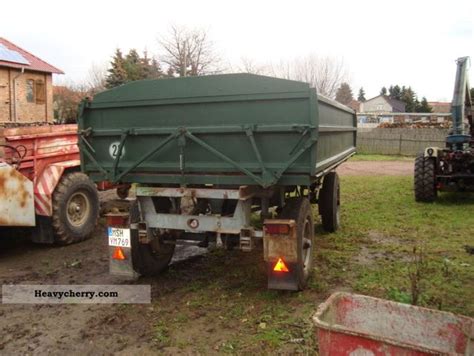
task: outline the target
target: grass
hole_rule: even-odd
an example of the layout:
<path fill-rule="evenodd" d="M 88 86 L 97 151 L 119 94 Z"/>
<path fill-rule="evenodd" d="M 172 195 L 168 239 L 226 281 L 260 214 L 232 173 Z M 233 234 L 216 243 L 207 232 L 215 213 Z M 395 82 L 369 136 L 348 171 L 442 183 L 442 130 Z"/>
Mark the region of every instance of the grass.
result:
<path fill-rule="evenodd" d="M 413 198 L 411 177 L 346 177 L 342 179 L 344 208 L 343 215 L 344 226 L 339 232 L 329 237 L 328 242 L 329 254 L 336 254 L 340 259 L 340 263 L 347 263 L 351 278 L 348 282 L 355 291 L 403 302 L 411 302 L 414 289 L 419 287 L 420 293 L 418 304 L 425 306 L 474 316 L 474 257 L 464 250 L 464 245 L 474 245 L 474 217 L 473 213 L 474 195 L 442 194 L 434 204 L 416 203 Z M 412 285 L 414 269 L 419 270 L 417 286 Z M 423 257 L 423 264 L 416 263 L 420 253 Z M 360 246 L 364 246 L 364 257 L 360 251 Z M 338 254 L 339 247 L 343 247 L 345 251 Z M 330 275 L 337 275 L 333 270 Z M 354 264 L 354 259 L 360 262 Z"/>
<path fill-rule="evenodd" d="M 413 161 L 415 157 L 408 156 L 392 155 L 370 154 L 358 153 L 352 157 L 350 161 Z"/>
<path fill-rule="evenodd" d="M 317 344 L 311 318 L 319 304 L 335 290 L 346 290 L 406 303 L 413 303 L 413 293 L 416 289 L 418 305 L 474 316 L 474 256 L 465 252 L 464 245 L 474 245 L 474 196 L 442 194 L 435 204 L 423 204 L 414 202 L 411 177 L 374 177 L 353 176 L 341 178 L 342 226 L 338 232 L 331 234 L 323 232 L 315 210 L 317 232 L 315 268 L 307 290 L 299 293 L 271 291 L 266 290 L 266 274 L 260 251 L 245 253 L 237 251 L 227 252 L 216 250 L 201 258 L 171 266 L 168 272 L 148 282 L 152 284 L 154 309 L 148 320 L 150 327 L 150 342 L 161 349 L 178 348 L 185 352 L 245 354 L 293 353 L 316 354 Z M 142 314 L 135 307 L 129 313 Z"/>

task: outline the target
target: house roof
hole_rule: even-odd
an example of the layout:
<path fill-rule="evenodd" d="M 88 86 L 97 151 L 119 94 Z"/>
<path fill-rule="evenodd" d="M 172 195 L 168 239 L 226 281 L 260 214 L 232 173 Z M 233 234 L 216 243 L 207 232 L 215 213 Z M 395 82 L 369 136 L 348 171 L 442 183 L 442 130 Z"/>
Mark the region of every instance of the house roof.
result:
<path fill-rule="evenodd" d="M 405 108 L 405 103 L 399 100 L 391 98 L 389 96 L 383 95 L 384 99 L 393 107 L 401 107 Z"/>
<path fill-rule="evenodd" d="M 2 60 L 0 60 L 0 67 L 5 67 L 16 68 L 20 69 L 23 68 L 26 70 L 42 72 L 60 74 L 64 74 L 63 71 L 49 64 L 36 56 L 25 50 L 17 46 L 4 38 L 0 37 L 0 44 L 10 50 L 17 52 L 27 60 L 30 64 L 25 64 L 13 62 Z"/>
<path fill-rule="evenodd" d="M 450 113 L 451 111 L 451 102 L 428 102 L 428 103 L 432 108 L 434 113 Z"/>
<path fill-rule="evenodd" d="M 360 106 L 361 104 L 360 102 L 356 100 L 352 100 L 347 106 L 348 106 L 357 112 L 361 111 L 360 110 Z"/>
<path fill-rule="evenodd" d="M 382 97 L 392 108 L 403 109 L 399 111 L 404 111 L 405 109 L 405 103 L 402 101 L 395 99 L 389 97 L 388 95 L 382 95 L 382 94 L 367 100 L 366 102 L 368 102 L 379 97 Z"/>

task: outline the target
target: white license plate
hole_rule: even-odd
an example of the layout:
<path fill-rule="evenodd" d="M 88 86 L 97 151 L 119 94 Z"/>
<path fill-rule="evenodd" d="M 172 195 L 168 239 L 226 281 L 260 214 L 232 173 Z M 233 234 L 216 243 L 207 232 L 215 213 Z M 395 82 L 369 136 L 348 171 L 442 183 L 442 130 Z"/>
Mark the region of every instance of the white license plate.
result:
<path fill-rule="evenodd" d="M 131 246 L 130 233 L 130 229 L 115 228 L 109 227 L 108 228 L 108 234 L 109 246 L 127 247 L 130 248 Z"/>

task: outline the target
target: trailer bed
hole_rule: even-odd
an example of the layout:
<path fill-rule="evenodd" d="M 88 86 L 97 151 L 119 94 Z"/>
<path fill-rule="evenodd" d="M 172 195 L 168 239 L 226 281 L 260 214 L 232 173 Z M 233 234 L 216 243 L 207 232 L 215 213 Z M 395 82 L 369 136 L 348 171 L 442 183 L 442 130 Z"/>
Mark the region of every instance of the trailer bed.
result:
<path fill-rule="evenodd" d="M 319 95 L 306 83 L 248 74 L 230 74 L 211 76 L 139 81 L 130 83 L 96 95 L 93 101 L 83 101 L 79 117 L 80 145 L 82 168 L 94 181 L 133 182 L 151 184 L 192 184 L 259 185 L 263 187 L 274 185 L 307 185 L 355 153 L 356 139 L 356 116 L 354 110 Z"/>

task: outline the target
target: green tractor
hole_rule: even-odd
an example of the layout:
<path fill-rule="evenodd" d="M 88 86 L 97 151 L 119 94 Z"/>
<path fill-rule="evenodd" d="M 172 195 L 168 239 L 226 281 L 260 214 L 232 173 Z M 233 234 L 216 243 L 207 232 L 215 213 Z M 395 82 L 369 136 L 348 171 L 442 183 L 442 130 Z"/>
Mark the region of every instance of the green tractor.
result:
<path fill-rule="evenodd" d="M 451 110 L 453 124 L 451 133 L 446 138 L 446 148 L 432 147 L 426 148 L 423 153 L 418 156 L 415 161 L 414 180 L 415 200 L 421 202 L 434 202 L 438 191 L 455 191 L 474 192 L 474 126 L 472 114 L 473 110 L 468 77 L 468 67 L 470 63 L 469 57 L 462 57 L 457 59 L 457 70 Z"/>

